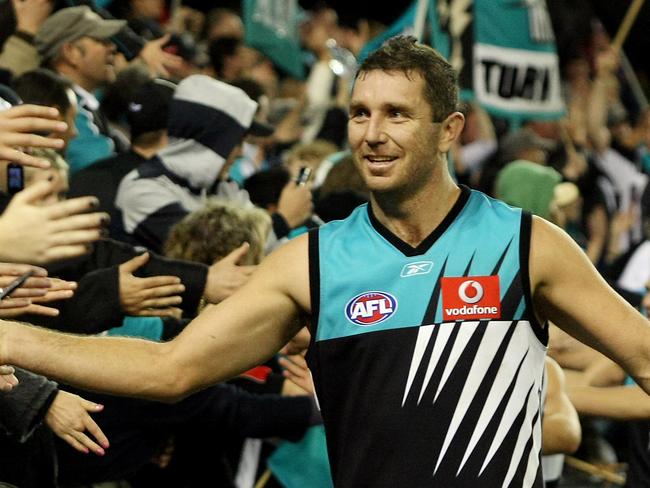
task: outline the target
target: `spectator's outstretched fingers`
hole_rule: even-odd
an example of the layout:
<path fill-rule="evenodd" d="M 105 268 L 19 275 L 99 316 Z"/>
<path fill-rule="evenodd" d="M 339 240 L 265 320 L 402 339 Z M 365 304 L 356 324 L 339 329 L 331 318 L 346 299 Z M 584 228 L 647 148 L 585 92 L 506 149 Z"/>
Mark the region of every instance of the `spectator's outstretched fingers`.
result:
<path fill-rule="evenodd" d="M 7 297 L 0 301 L 0 316 L 4 317 L 13 316 L 8 314 L 8 310 L 15 309 L 21 309 L 26 307 L 31 304 L 31 300 L 27 298 L 15 298 Z"/>
<path fill-rule="evenodd" d="M 59 113 L 57 109 L 41 106 L 27 104 L 0 111 L 0 159 L 28 166 L 43 168 L 48 168 L 51 164 L 43 159 L 35 157 L 22 150 L 23 147 L 36 147 L 58 149 L 64 147 L 64 142 L 61 138 L 45 137 L 36 133 L 51 133 L 62 132 L 67 129 L 67 124 L 57 119 Z"/>
<path fill-rule="evenodd" d="M 88 245 L 102 236 L 102 226 L 109 222 L 108 214 L 98 212 L 78 215 L 96 208 L 98 203 L 95 197 L 84 197 L 61 202 L 45 207 L 41 205 L 43 199 L 53 191 L 53 184 L 47 180 L 37 183 L 18 193 L 13 199 L 0 219 L 0 260 L 20 262 L 46 263 L 59 259 L 73 257 L 90 252 Z"/>
<path fill-rule="evenodd" d="M 240 261 L 244 259 L 250 248 L 250 244 L 245 242 L 241 245 L 232 251 L 226 256 L 210 266 L 204 294 L 207 300 L 211 303 L 217 303 L 225 299 L 246 283 L 256 268 L 256 266 L 245 266 L 239 265 Z"/>
<path fill-rule="evenodd" d="M 281 193 L 278 205 L 277 212 L 283 217 L 290 228 L 294 228 L 305 222 L 313 214 L 313 197 L 311 191 L 311 184 L 298 184 L 293 181 L 291 181 L 286 184 Z"/>
<path fill-rule="evenodd" d="M 47 277 L 47 271 L 43 268 L 26 264 L 4 263 L 0 263 L 0 288 L 4 289 L 8 286 L 18 277 L 29 271 L 34 275 L 29 278 L 10 294 L 11 299 L 34 297 L 45 295 L 47 290 L 51 285 L 50 281 Z M 7 296 L 4 301 L 9 300 Z"/>
<path fill-rule="evenodd" d="M 43 148 L 60 149 L 63 145 L 63 140 L 56 138 L 52 138 L 40 135 L 28 133 L 10 132 L 0 133 L 0 140 L 4 146 L 15 147 L 34 147 Z M 58 129 L 62 127 L 66 127 L 65 123 L 61 122 L 56 122 L 54 126 Z M 42 119 L 29 119 L 31 120 L 25 124 L 33 125 L 37 125 L 37 121 Z M 58 124 L 65 124 L 62 126 Z"/>
<path fill-rule="evenodd" d="M 56 108 L 46 106 L 30 104 L 21 104 L 0 112 L 0 128 L 13 127 L 25 132 L 32 132 L 46 129 L 53 130 L 51 125 L 47 125 L 44 121 L 59 122 L 58 118 L 60 114 Z M 14 124 L 12 125 L 4 125 L 6 124 Z"/>
<path fill-rule="evenodd" d="M 9 375 L 14 374 L 15 371 L 13 367 L 9 365 L 0 365 L 0 375 Z"/>
<path fill-rule="evenodd" d="M 137 316 L 146 317 L 144 316 L 157 317 L 171 317 L 181 320 L 183 312 L 182 309 L 175 307 L 167 307 L 165 308 L 160 308 L 142 309 L 138 312 Z"/>
<path fill-rule="evenodd" d="M 18 380 L 14 374 L 14 368 L 8 365 L 0 365 L 0 392 L 8 392 L 12 390 L 18 384 Z"/>
<path fill-rule="evenodd" d="M 87 453 L 91 450 L 99 455 L 104 455 L 104 449 L 110 446 L 107 438 L 89 414 L 98 412 L 103 409 L 103 405 L 88 401 L 76 395 L 63 391 L 59 391 L 46 414 L 45 421 L 52 431 L 74 448 L 82 452 Z M 97 440 L 98 444 L 85 434 L 85 430 Z"/>
<path fill-rule="evenodd" d="M 48 216 L 53 220 L 57 220 L 72 216 L 89 215 L 83 213 L 96 209 L 99 204 L 96 197 L 80 197 L 59 202 L 49 206 L 46 209 Z M 73 219 L 65 222 L 66 225 L 58 227 L 57 230 L 72 230 L 77 220 Z M 34 184 L 31 188 L 36 187 Z"/>
<path fill-rule="evenodd" d="M 140 51 L 139 56 L 145 63 L 155 76 L 170 76 L 170 71 L 174 71 L 180 68 L 183 62 L 181 57 L 163 50 L 163 46 L 170 40 L 170 34 L 167 34 L 160 38 L 152 40 L 146 43 L 142 50 Z"/>
<path fill-rule="evenodd" d="M 141 278 L 133 274 L 149 260 L 149 253 L 143 253 L 119 265 L 119 280 L 120 302 L 122 309 L 126 314 L 136 316 L 176 316 L 177 312 L 172 306 L 179 305 L 182 301 L 180 294 L 184 292 L 185 288 L 179 277 L 171 275 L 163 275 Z"/>
<path fill-rule="evenodd" d="M 314 387 L 312 378 L 305 359 L 301 354 L 297 354 L 289 356 L 280 357 L 278 361 L 279 365 L 283 368 L 283 376 L 288 380 L 292 382 L 306 392 L 310 394 L 314 394 Z"/>
<path fill-rule="evenodd" d="M 40 304 L 71 298 L 77 286 L 75 282 L 64 281 L 56 278 L 44 278 L 40 277 L 35 280 L 44 280 L 46 283 L 46 287 L 40 288 L 28 289 L 18 288 L 8 297 L 0 301 L 0 318 L 10 318 L 17 317 L 24 314 L 34 314 L 48 316 L 58 316 L 59 310 L 55 308 L 42 305 Z M 0 276 L 0 284 L 7 278 Z"/>
<path fill-rule="evenodd" d="M 0 318 L 5 319 L 14 318 L 26 314 L 31 314 L 51 317 L 55 317 L 59 315 L 59 310 L 52 307 L 27 302 L 29 303 L 25 306 L 9 308 L 0 308 Z"/>
<path fill-rule="evenodd" d="M 20 150 L 4 146 L 0 141 L 0 160 L 5 160 L 19 164 L 23 166 L 29 166 L 44 169 L 50 168 L 50 161 L 30 155 Z M 57 141 L 57 147 L 62 147 L 64 143 L 63 139 L 49 139 L 49 141 Z"/>
<path fill-rule="evenodd" d="M 80 256 L 91 252 L 93 247 L 89 244 L 76 244 L 72 245 L 61 245 L 50 249 L 44 256 L 44 262 L 51 262 Z"/>
<path fill-rule="evenodd" d="M 91 218 L 87 225 L 89 229 L 85 230 L 55 231 L 50 240 L 50 244 L 57 247 L 92 243 L 105 235 L 102 228 L 95 228 Z"/>
<path fill-rule="evenodd" d="M 143 298 L 140 305 L 144 308 L 161 308 L 176 305 L 180 305 L 182 302 L 182 297 L 175 293 L 181 293 L 179 285 L 169 285 L 148 290 L 142 294 Z"/>
<path fill-rule="evenodd" d="M 0 275 L 11 276 L 17 277 L 20 276 L 28 271 L 31 271 L 33 277 L 47 277 L 47 270 L 44 268 L 28 264 L 12 263 L 0 263 Z M 32 278 L 29 278 L 23 286 L 28 286 L 25 284 L 29 283 Z"/>
<path fill-rule="evenodd" d="M 280 353 L 289 356 L 299 354 L 304 354 L 308 348 L 311 340 L 311 335 L 307 326 L 305 326 L 281 349 Z"/>
<path fill-rule="evenodd" d="M 72 297 L 77 287 L 77 282 L 63 280 L 56 278 L 49 278 L 51 285 L 42 296 L 35 297 L 31 299 L 32 303 L 47 303 L 67 299 Z"/>

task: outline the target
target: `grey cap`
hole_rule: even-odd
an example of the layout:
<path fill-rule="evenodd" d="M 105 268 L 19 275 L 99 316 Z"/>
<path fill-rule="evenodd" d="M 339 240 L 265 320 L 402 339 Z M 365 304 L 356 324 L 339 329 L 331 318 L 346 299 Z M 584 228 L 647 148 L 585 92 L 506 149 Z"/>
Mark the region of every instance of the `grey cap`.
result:
<path fill-rule="evenodd" d="M 508 134 L 503 137 L 500 142 L 501 150 L 501 160 L 504 162 L 510 162 L 521 158 L 521 152 L 530 149 L 541 149 L 547 151 L 551 151 L 556 147 L 556 143 L 550 139 L 544 138 L 538 135 L 530 129 L 524 128 Z"/>
<path fill-rule="evenodd" d="M 108 20 L 101 17 L 87 6 L 78 6 L 61 9 L 47 18 L 37 32 L 34 41 L 39 54 L 44 62 L 57 55 L 62 45 L 86 36 L 103 40 L 108 39 L 118 33 L 127 23 L 123 20 Z"/>

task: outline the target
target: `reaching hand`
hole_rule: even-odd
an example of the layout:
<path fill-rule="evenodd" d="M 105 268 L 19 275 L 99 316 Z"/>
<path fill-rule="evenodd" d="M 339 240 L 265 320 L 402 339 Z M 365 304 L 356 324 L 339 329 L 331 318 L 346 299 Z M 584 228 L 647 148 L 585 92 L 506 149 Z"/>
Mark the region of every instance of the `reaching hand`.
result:
<path fill-rule="evenodd" d="M 47 270 L 43 268 L 27 264 L 5 263 L 0 262 L 0 288 L 3 289 L 9 285 L 17 278 L 26 273 L 31 271 L 32 276 L 25 281 L 0 303 L 3 304 L 11 299 L 35 297 L 44 295 L 49 287 L 51 286 L 50 282 L 47 278 Z"/>
<path fill-rule="evenodd" d="M 8 392 L 12 390 L 18 384 L 18 380 L 14 374 L 14 368 L 10 366 L 6 365 L 0 365 L 0 392 Z"/>
<path fill-rule="evenodd" d="M 35 35 L 40 27 L 51 13 L 55 4 L 50 0 L 12 0 L 16 21 L 18 31 L 24 32 Z"/>
<path fill-rule="evenodd" d="M 46 415 L 45 422 L 54 433 L 78 451 L 88 453 L 90 449 L 98 455 L 104 455 L 104 449 L 109 447 L 108 440 L 102 431 L 91 417 L 88 412 L 100 412 L 104 406 L 91 402 L 71 393 L 59 390 Z M 92 435 L 99 444 L 95 443 L 84 431 Z"/>
<path fill-rule="evenodd" d="M 40 206 L 41 201 L 54 190 L 50 181 L 41 181 L 16 194 L 0 219 L 0 260 L 41 264 L 85 254 L 91 249 L 87 246 L 101 237 L 103 233 L 103 228 L 109 220 L 107 213 L 84 213 L 97 207 L 97 199 L 93 197 L 81 197 L 53 204 L 46 207 Z"/>
<path fill-rule="evenodd" d="M 312 193 L 309 184 L 305 185 L 299 185 L 291 180 L 282 190 L 278 204 L 278 212 L 286 221 L 290 228 L 294 228 L 302 224 L 312 215 L 313 209 Z"/>
<path fill-rule="evenodd" d="M 286 379 L 306 393 L 302 394 L 314 394 L 314 387 L 311 373 L 307 365 L 305 358 L 300 354 L 280 357 L 278 361 L 279 365 L 283 368 L 283 375 Z M 293 393 L 291 389 L 289 395 Z"/>
<path fill-rule="evenodd" d="M 50 168 L 50 163 L 46 160 L 35 157 L 26 152 L 21 148 L 30 147 L 61 149 L 64 145 L 64 141 L 59 138 L 54 138 L 36 135 L 37 132 L 64 132 L 67 128 L 67 124 L 58 120 L 59 112 L 56 108 L 26 104 L 13 107 L 6 110 L 0 110 L 0 160 L 6 160 L 26 166 L 31 166 L 39 168 Z"/>
<path fill-rule="evenodd" d="M 210 266 L 204 292 L 204 295 L 208 302 L 213 303 L 217 303 L 225 299 L 246 283 L 255 269 L 255 266 L 242 266 L 238 264 L 246 255 L 250 247 L 248 243 L 244 243 L 220 260 Z"/>
<path fill-rule="evenodd" d="M 311 335 L 308 328 L 306 326 L 301 329 L 298 332 L 281 350 L 280 353 L 282 354 L 292 356 L 290 355 L 302 354 L 306 353 L 310 343 L 311 339 Z"/>
<path fill-rule="evenodd" d="M 0 302 L 0 318 L 10 318 L 25 314 L 36 314 L 48 316 L 58 316 L 59 310 L 55 308 L 38 304 L 71 298 L 76 288 L 76 283 L 53 278 L 46 277 L 47 273 L 45 269 L 34 266 L 21 264 L 0 263 L 0 288 L 8 285 L 17 277 L 29 270 L 33 271 L 34 275 L 26 280 L 23 284 Z"/>
<path fill-rule="evenodd" d="M 178 305 L 183 301 L 180 295 L 186 289 L 178 276 L 157 276 L 142 278 L 137 277 L 132 274 L 149 260 L 149 253 L 143 253 L 119 265 L 119 279 L 120 301 L 123 310 L 126 314 L 134 316 L 172 316 L 177 317 L 179 309 L 173 306 Z"/>
<path fill-rule="evenodd" d="M 163 46 L 169 41 L 171 35 L 168 34 L 158 39 L 147 42 L 140 52 L 139 56 L 145 63 L 152 72 L 154 76 L 162 75 L 163 76 L 170 76 L 170 71 L 174 71 L 180 69 L 182 62 L 182 58 L 176 55 L 167 52 L 163 50 Z"/>

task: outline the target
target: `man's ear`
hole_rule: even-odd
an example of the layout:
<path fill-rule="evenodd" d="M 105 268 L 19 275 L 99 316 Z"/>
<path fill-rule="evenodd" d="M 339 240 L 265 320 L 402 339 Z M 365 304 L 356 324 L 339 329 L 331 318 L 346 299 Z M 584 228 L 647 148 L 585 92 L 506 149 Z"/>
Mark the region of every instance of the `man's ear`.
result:
<path fill-rule="evenodd" d="M 458 139 L 464 127 L 465 121 L 464 115 L 459 112 L 452 112 L 441 124 L 440 135 L 438 141 L 438 150 L 443 153 L 445 153 L 449 151 L 454 141 Z"/>
<path fill-rule="evenodd" d="M 80 49 L 70 42 L 68 42 L 61 45 L 59 59 L 69 65 L 76 66 L 77 62 L 77 58 L 80 53 Z"/>

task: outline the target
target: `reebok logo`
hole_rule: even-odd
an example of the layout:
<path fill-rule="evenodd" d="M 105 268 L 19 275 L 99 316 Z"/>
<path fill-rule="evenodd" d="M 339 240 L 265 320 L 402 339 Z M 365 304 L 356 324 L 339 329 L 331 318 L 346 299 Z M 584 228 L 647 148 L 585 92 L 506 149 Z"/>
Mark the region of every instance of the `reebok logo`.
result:
<path fill-rule="evenodd" d="M 402 268 L 400 275 L 402 277 L 409 277 L 418 275 L 422 275 L 430 273 L 433 267 L 433 262 L 429 261 L 420 261 L 407 264 Z"/>
<path fill-rule="evenodd" d="M 500 285 L 498 276 L 473 276 L 471 277 L 443 277 L 441 281 L 443 304 L 443 320 L 450 321 L 473 319 L 500 319 Z"/>

